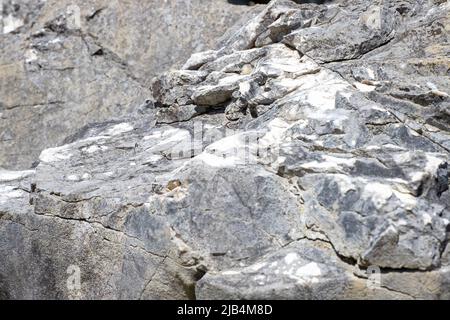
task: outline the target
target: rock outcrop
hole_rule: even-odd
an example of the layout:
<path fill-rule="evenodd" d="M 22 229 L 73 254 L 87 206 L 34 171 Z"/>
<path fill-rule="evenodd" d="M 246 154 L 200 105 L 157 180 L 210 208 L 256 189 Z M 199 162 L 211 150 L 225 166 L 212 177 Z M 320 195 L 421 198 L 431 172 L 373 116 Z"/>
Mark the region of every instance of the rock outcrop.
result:
<path fill-rule="evenodd" d="M 3 32 L 0 36 L 0 114 L 0 167 L 11 169 L 30 169 L 43 149 L 63 144 L 64 136 L 72 134 L 91 122 L 99 122 L 126 115 L 144 103 L 151 95 L 147 85 L 153 76 L 181 64 L 194 52 L 214 48 L 225 31 L 237 21 L 245 17 L 250 7 L 233 5 L 224 0 L 215 0 L 215 6 L 210 6 L 210 0 L 164 1 L 150 0 L 144 1 L 94 0 L 35 0 L 19 1 L 2 1 L 4 8 L 1 23 Z"/>
<path fill-rule="evenodd" d="M 288 0 L 274 0 L 252 19 L 222 39 L 220 48 L 192 55 L 180 70 L 165 72 L 150 83 L 152 99 L 126 116 L 88 125 L 65 139 L 65 144 L 42 151 L 35 170 L 0 172 L 0 298 L 15 298 L 246 299 L 450 299 L 450 210 L 449 173 L 450 128 L 449 45 L 450 3 L 443 1 L 412 0 L 398 1 L 335 1 L 321 5 L 301 4 Z M 80 272 L 80 288 L 66 286 L 73 266 Z M 112 93 L 134 98 L 119 87 Z M 122 85 L 131 88 L 132 79 Z"/>

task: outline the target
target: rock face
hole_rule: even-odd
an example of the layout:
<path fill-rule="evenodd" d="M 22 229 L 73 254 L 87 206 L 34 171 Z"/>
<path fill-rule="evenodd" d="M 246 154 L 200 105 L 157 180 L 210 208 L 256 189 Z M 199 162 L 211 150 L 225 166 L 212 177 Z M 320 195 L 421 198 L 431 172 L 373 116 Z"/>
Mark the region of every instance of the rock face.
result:
<path fill-rule="evenodd" d="M 450 147 L 449 48 L 450 3 L 439 1 L 336 1 L 320 5 L 275 0 L 240 28 L 222 38 L 220 49 L 194 54 L 180 70 L 166 72 L 151 81 L 152 100 L 123 117 L 89 125 L 65 139 L 64 145 L 42 151 L 39 164 L 33 171 L 0 171 L 0 298 L 39 298 L 220 299 L 225 298 L 276 299 L 450 299 L 450 232 L 449 153 Z M 120 86 L 112 94 L 135 98 Z M 79 287 L 67 285 L 76 273 L 80 275 Z M 119 85 L 131 90 L 134 78 Z"/>
<path fill-rule="evenodd" d="M 210 0 L 164 1 L 149 0 L 145 1 L 92 0 L 37 0 L 17 1 L 3 1 L 3 11 L 0 57 L 0 156 L 0 167 L 11 169 L 27 169 L 31 167 L 43 149 L 60 145 L 65 135 L 72 134 L 88 123 L 104 121 L 114 117 L 124 116 L 144 103 L 151 95 L 148 89 L 148 82 L 155 75 L 185 61 L 191 53 L 213 48 L 222 34 L 238 20 L 246 16 L 249 6 L 234 6 L 223 0 L 216 0 L 214 6 L 209 6 Z"/>

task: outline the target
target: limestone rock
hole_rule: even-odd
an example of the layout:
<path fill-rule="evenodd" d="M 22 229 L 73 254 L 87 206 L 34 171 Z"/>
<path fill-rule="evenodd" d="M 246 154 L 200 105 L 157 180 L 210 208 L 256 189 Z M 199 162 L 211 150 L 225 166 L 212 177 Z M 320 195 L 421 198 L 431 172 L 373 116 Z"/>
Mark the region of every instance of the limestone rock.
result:
<path fill-rule="evenodd" d="M 450 138 L 449 115 L 448 49 L 449 2 L 424 1 L 336 1 L 323 4 L 301 4 L 288 0 L 273 0 L 244 25 L 221 39 L 221 47 L 192 56 L 181 70 L 165 72 L 150 81 L 152 96 L 140 107 L 124 116 L 88 125 L 66 139 L 64 144 L 41 151 L 37 168 L 25 171 L 0 171 L 0 298 L 11 298 L 262 299 L 448 299 L 450 295 L 449 256 L 450 219 L 449 162 Z M 67 287 L 68 269 L 71 265 L 81 272 L 81 288 Z M 113 93 L 131 97 L 127 90 Z"/>
<path fill-rule="evenodd" d="M 209 0 L 132 1 L 88 0 L 35 0 L 19 1 L 2 1 L 3 6 L 0 57 L 0 157 L 0 167 L 19 170 L 31 168 L 44 148 L 60 145 L 65 136 L 73 134 L 84 126 L 92 122 L 102 122 L 111 118 L 124 116 L 141 106 L 151 95 L 148 87 L 151 78 L 158 73 L 180 65 L 193 53 L 215 47 L 220 36 L 238 20 L 247 15 L 250 7 L 233 5 L 224 0 L 215 0 L 215 5 L 209 5 Z"/>

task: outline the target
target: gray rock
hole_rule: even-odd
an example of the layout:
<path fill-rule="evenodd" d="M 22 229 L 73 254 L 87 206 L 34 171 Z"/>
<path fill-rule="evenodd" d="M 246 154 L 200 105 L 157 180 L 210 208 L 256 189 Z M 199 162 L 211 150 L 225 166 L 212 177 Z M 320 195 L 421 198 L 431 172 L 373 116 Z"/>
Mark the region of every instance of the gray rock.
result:
<path fill-rule="evenodd" d="M 363 291 L 359 288 L 366 286 L 365 280 L 357 277 L 338 259 L 334 255 L 331 248 L 325 244 L 321 246 L 309 241 L 303 240 L 263 257 L 256 263 L 244 268 L 235 270 L 231 269 L 217 274 L 209 273 L 198 282 L 197 290 L 199 299 L 332 299 L 336 297 L 343 299 L 411 299 L 408 295 L 381 287 Z"/>
<path fill-rule="evenodd" d="M 301 27 L 285 36 L 283 40 L 286 44 L 294 47 L 300 52 L 320 62 L 330 62 L 338 60 L 345 60 L 358 58 L 362 55 L 371 51 L 389 42 L 394 36 L 396 24 L 399 19 L 399 13 L 389 6 L 389 1 L 386 3 L 383 2 L 370 5 L 366 2 L 360 0 L 360 6 L 349 12 L 344 8 L 351 3 L 345 2 L 328 8 L 329 13 L 324 15 L 323 19 L 318 18 L 314 18 L 308 23 L 304 20 L 300 20 Z"/>
<path fill-rule="evenodd" d="M 429 1 L 339 1 L 318 5 L 275 0 L 239 29 L 221 39 L 221 47 L 191 57 L 181 70 L 165 72 L 151 81 L 152 96 L 125 116 L 86 126 L 70 135 L 63 145 L 42 150 L 37 167 L 29 171 L 0 171 L 0 298 L 264 299 L 449 299 L 450 194 L 448 188 L 448 169 L 450 145 L 448 63 L 446 57 L 450 4 Z M 75 288 L 66 285 L 73 267 L 81 273 L 81 287 Z M 131 99 L 128 91 L 113 92 Z"/>
<path fill-rule="evenodd" d="M 133 111 L 151 96 L 148 86 L 151 78 L 161 72 L 181 65 L 192 53 L 214 47 L 223 33 L 249 11 L 250 7 L 233 5 L 224 0 L 217 0 L 213 7 L 206 0 L 172 1 L 131 1 L 127 2 L 103 0 L 89 1 L 82 0 L 46 1 L 37 0 L 17 1 L 2 1 L 4 8 L 1 37 L 0 66 L 0 167 L 19 170 L 30 168 L 43 149 L 60 145 L 65 136 L 73 134 L 88 123 L 105 121 L 111 118 L 124 116 Z"/>

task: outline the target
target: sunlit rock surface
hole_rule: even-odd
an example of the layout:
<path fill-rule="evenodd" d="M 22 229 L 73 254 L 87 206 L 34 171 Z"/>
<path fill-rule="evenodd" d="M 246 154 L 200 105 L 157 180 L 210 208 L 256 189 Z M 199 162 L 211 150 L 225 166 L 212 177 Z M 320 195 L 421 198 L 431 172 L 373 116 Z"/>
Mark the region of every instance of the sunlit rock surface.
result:
<path fill-rule="evenodd" d="M 233 299 L 361 299 L 450 299 L 450 236 L 449 157 L 450 146 L 448 33 L 450 4 L 442 1 L 336 1 L 320 5 L 275 0 L 245 24 L 222 39 L 222 47 L 193 55 L 180 70 L 169 71 L 149 81 L 152 94 L 148 102 L 125 116 L 87 126 L 65 139 L 65 144 L 42 151 L 36 168 L 30 171 L 0 171 L 0 297 L 5 298 L 26 298 Z M 80 268 L 81 288 L 67 286 L 69 266 Z"/>
<path fill-rule="evenodd" d="M 0 167 L 11 169 L 28 169 L 33 167 L 42 149 L 62 144 L 65 136 L 74 133 L 88 123 L 105 121 L 112 118 L 126 115 L 145 103 L 151 96 L 148 86 L 151 78 L 159 73 L 182 65 L 192 53 L 217 47 L 221 36 L 238 21 L 247 18 L 250 7 L 258 11 L 258 7 L 232 5 L 225 0 L 214 0 L 215 4 L 211 7 L 210 0 L 172 0 L 168 1 L 150 0 L 143 1 L 101 0 L 2 0 L 3 11 L 0 27 L 0 148 Z"/>

